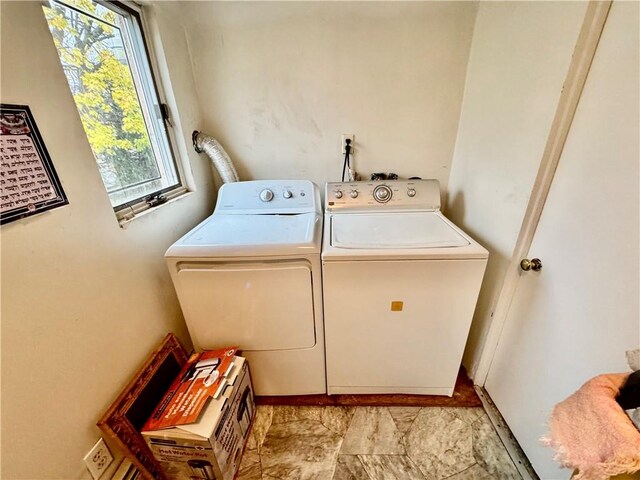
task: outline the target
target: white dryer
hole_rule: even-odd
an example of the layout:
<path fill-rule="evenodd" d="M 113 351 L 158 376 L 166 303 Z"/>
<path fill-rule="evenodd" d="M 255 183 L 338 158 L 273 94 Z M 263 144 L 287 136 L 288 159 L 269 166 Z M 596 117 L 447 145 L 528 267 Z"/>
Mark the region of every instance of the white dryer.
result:
<path fill-rule="evenodd" d="M 489 253 L 440 213 L 440 185 L 436 180 L 330 183 L 326 184 L 324 237 L 322 254 L 328 393 L 333 394 L 376 393 L 394 393 L 452 395 Z"/>
<path fill-rule="evenodd" d="M 320 258 L 322 227 L 322 212 L 318 188 L 311 181 L 295 180 L 241 182 L 225 184 L 220 189 L 214 213 L 170 247 L 165 256 L 194 347 L 198 351 L 237 344 L 249 361 L 256 395 L 286 395 L 326 393 L 326 388 Z"/>

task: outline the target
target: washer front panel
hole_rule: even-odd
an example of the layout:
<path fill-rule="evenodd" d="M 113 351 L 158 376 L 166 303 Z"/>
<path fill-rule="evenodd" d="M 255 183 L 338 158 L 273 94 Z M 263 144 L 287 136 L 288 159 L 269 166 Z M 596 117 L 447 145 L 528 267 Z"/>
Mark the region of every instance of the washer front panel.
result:
<path fill-rule="evenodd" d="M 461 261 L 436 260 L 416 261 L 338 261 L 325 263 L 323 271 L 325 315 L 325 337 L 329 393 L 435 393 L 451 395 L 453 390 L 486 263 L 486 258 Z"/>

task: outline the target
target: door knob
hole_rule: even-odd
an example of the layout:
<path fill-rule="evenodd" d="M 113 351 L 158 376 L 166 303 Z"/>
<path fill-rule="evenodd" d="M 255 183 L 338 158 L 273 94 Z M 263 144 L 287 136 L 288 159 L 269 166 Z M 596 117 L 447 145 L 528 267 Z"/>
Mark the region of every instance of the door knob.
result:
<path fill-rule="evenodd" d="M 540 271 L 542 268 L 542 263 L 540 259 L 536 258 L 534 258 L 530 260 L 525 258 L 525 259 L 521 259 L 520 266 L 523 271 L 527 271 L 531 270 L 536 271 Z"/>

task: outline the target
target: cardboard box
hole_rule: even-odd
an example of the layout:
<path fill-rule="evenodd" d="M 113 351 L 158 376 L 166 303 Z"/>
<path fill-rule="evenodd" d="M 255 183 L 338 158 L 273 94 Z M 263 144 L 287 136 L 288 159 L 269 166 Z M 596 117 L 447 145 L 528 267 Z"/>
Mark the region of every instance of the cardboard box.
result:
<path fill-rule="evenodd" d="M 227 385 L 219 397 L 210 399 L 196 422 L 157 430 L 145 430 L 141 432 L 155 457 L 160 463 L 167 477 L 172 480 L 232 480 L 239 466 L 255 411 L 255 406 L 248 364 L 244 358 L 235 356 L 233 360 L 234 366 L 227 377 Z"/>

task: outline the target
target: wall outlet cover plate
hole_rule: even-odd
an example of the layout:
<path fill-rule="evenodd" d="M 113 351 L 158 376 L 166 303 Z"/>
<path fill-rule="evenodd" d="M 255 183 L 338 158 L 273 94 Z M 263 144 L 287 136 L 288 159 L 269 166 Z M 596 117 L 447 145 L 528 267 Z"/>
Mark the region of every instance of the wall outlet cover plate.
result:
<path fill-rule="evenodd" d="M 114 459 L 103 438 L 100 438 L 94 446 L 84 458 L 84 461 L 89 471 L 94 479 L 97 480 L 102 476 Z"/>

